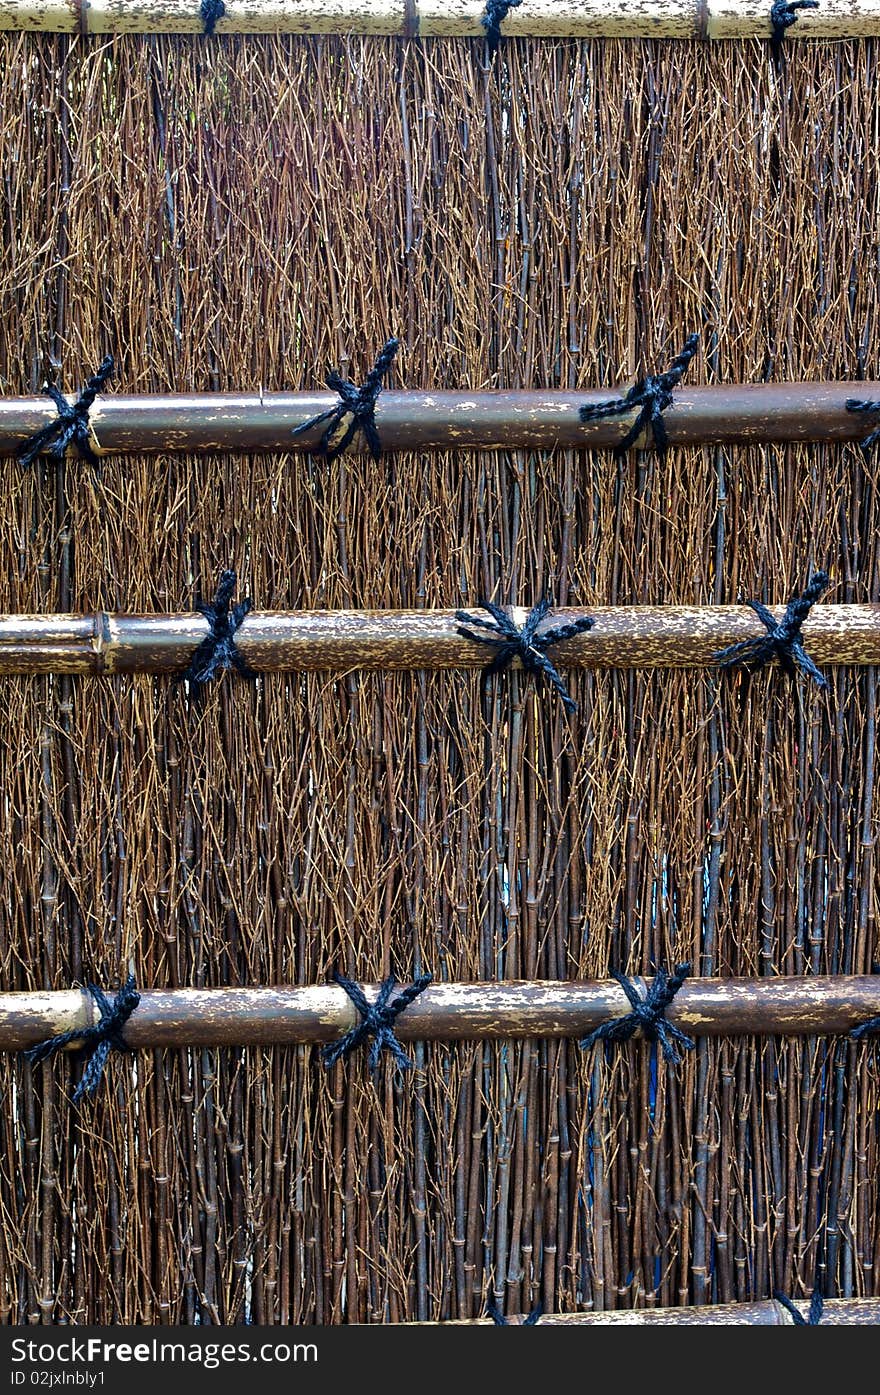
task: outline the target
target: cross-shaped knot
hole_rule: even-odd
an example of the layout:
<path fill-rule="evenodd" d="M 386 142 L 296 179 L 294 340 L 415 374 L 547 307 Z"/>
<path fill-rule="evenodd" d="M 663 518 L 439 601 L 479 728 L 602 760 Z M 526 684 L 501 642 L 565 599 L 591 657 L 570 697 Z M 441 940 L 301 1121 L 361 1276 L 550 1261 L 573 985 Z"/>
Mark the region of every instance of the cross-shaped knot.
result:
<path fill-rule="evenodd" d="M 643 430 L 650 426 L 654 444 L 660 450 L 665 450 L 669 444 L 662 413 L 672 405 L 674 392 L 697 351 L 700 334 L 694 333 L 688 337 L 682 350 L 667 371 L 658 375 L 649 375 L 635 383 L 624 396 L 597 404 L 584 406 L 579 409 L 580 421 L 585 422 L 626 414 L 634 408 L 639 407 L 637 418 L 615 450 L 615 455 L 622 455 L 634 444 Z"/>
<path fill-rule="evenodd" d="M 23 1053 L 31 1064 L 37 1064 L 51 1057 L 70 1044 L 78 1042 L 88 1061 L 73 1095 L 73 1101 L 77 1104 L 85 1094 L 93 1095 L 98 1087 L 111 1052 L 129 1050 L 121 1035 L 124 1026 L 140 1002 L 140 996 L 136 989 L 134 976 L 130 975 L 110 1003 L 101 989 L 91 982 L 85 985 L 101 1013 L 99 1022 L 89 1027 L 66 1032 L 28 1049 Z"/>
<path fill-rule="evenodd" d="M 394 1031 L 394 1024 L 398 1016 L 425 990 L 432 980 L 430 973 L 420 976 L 391 1000 L 397 981 L 392 973 L 383 981 L 374 1004 L 369 1002 L 358 983 L 334 972 L 333 979 L 345 992 L 354 1004 L 360 1016 L 360 1021 L 341 1040 L 322 1047 L 322 1059 L 328 1069 L 340 1059 L 345 1058 L 368 1038 L 372 1038 L 369 1056 L 369 1069 L 374 1073 L 378 1068 L 382 1051 L 388 1050 L 401 1070 L 411 1070 L 414 1064 L 404 1051 Z"/>
<path fill-rule="evenodd" d="M 325 380 L 328 386 L 339 394 L 340 401 L 327 411 L 309 419 L 293 430 L 293 435 L 299 435 L 323 423 L 327 423 L 315 453 L 331 461 L 342 453 L 353 439 L 358 430 L 362 432 L 374 459 L 380 458 L 382 447 L 375 421 L 375 408 L 384 377 L 391 368 L 399 347 L 399 340 L 391 337 L 385 344 L 361 388 L 334 371 L 330 371 Z"/>
<path fill-rule="evenodd" d="M 487 1316 L 490 1317 L 495 1325 L 511 1325 L 507 1317 L 503 1315 L 497 1305 L 493 1303 L 489 1303 L 487 1307 Z M 539 1304 L 517 1325 L 536 1325 L 543 1313 L 543 1306 Z"/>
<path fill-rule="evenodd" d="M 830 584 L 830 577 L 823 571 L 816 571 L 811 577 L 803 594 L 789 602 L 782 620 L 778 622 L 764 605 L 756 600 L 747 602 L 765 626 L 766 634 L 734 644 L 712 655 L 721 668 L 744 665 L 751 670 L 758 670 L 776 657 L 788 676 L 795 678 L 798 669 L 821 688 L 827 688 L 828 683 L 805 650 L 800 629 L 810 610 Z"/>
<path fill-rule="evenodd" d="M 594 617 L 585 616 L 568 624 L 538 632 L 538 626 L 553 605 L 545 598 L 530 610 L 521 629 L 501 607 L 483 599 L 479 606 L 490 613 L 491 620 L 485 620 L 462 610 L 455 611 L 455 618 L 464 623 L 456 628 L 458 634 L 474 642 L 494 647 L 497 651 L 495 658 L 483 669 L 483 686 L 489 678 L 509 665 L 518 658 L 524 669 L 539 677 L 543 676 L 559 694 L 567 711 L 577 711 L 577 704 L 570 696 L 561 677 L 546 651 L 550 647 L 591 629 L 595 623 Z M 463 625 L 477 626 L 488 634 L 474 633 Z"/>
<path fill-rule="evenodd" d="M 226 15 L 226 8 L 224 0 L 201 0 L 200 11 L 200 17 L 202 21 L 205 35 L 210 36 L 214 34 L 217 21 Z"/>
<path fill-rule="evenodd" d="M 57 418 L 31 436 L 17 448 L 16 457 L 23 466 L 30 466 L 41 452 L 49 450 L 58 460 L 63 457 L 68 446 L 73 443 L 81 456 L 94 466 L 99 466 L 100 462 L 92 447 L 89 430 L 89 413 L 97 395 L 114 369 L 113 355 L 106 355 L 94 375 L 90 377 L 75 403 L 71 404 L 55 385 L 47 384 L 43 392 L 51 398 L 57 409 Z"/>
<path fill-rule="evenodd" d="M 664 968 L 658 968 L 647 994 L 643 996 L 634 983 L 620 972 L 612 970 L 611 975 L 622 987 L 633 1009 L 630 1013 L 602 1024 L 578 1043 L 584 1050 L 599 1040 L 622 1042 L 629 1040 L 639 1029 L 648 1040 L 659 1042 L 665 1060 L 676 1065 L 681 1062 L 673 1043 L 677 1043 L 687 1050 L 694 1049 L 695 1041 L 666 1019 L 665 1013 L 690 971 L 690 962 L 676 965 L 675 974 L 669 975 Z"/>
<path fill-rule="evenodd" d="M 258 676 L 246 663 L 237 647 L 235 636 L 244 619 L 252 609 L 252 602 L 249 597 L 234 606 L 229 605 L 236 586 L 236 572 L 228 568 L 221 573 L 214 601 L 210 603 L 196 603 L 195 608 L 208 620 L 210 631 L 197 647 L 187 668 L 176 681 L 181 682 L 185 680 L 197 685 L 204 684 L 226 669 L 234 668 L 242 677 L 252 680 Z"/>

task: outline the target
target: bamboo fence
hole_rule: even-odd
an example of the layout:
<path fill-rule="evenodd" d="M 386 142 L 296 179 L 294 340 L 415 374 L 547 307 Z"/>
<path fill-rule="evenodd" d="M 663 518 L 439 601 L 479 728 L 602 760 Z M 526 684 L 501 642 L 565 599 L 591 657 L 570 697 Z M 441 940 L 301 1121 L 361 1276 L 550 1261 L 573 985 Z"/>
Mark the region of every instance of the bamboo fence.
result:
<path fill-rule="evenodd" d="M 129 1047 L 285 1045 L 332 1041 L 354 1028 L 361 1019 L 343 989 L 332 984 L 304 987 L 189 989 L 142 991 L 140 1004 L 122 1032 Z M 527 983 L 440 983 L 429 986 L 395 1021 L 395 1032 L 402 1041 L 582 1037 L 610 1018 L 627 1015 L 631 1006 L 617 983 L 566 983 L 543 981 Z M 681 987 L 665 1016 L 688 1034 L 719 1036 L 742 1034 L 797 1035 L 844 1033 L 880 1014 L 880 976 L 850 977 L 840 975 L 805 979 L 692 981 Z M 22 1050 L 61 1033 L 89 1028 L 100 1020 L 100 1012 L 88 991 L 0 994 L 0 1050 Z M 361 985 L 369 1002 L 374 1002 L 379 985 Z M 651 980 L 636 980 L 644 995 Z"/>
<path fill-rule="evenodd" d="M 250 612 L 236 632 L 236 643 L 246 664 L 257 672 L 470 669 L 486 666 L 493 652 L 461 635 L 455 611 L 432 612 L 415 610 L 400 612 L 367 611 Z M 178 673 L 187 667 L 199 644 L 211 633 L 207 619 L 202 614 L 130 615 L 99 612 L 85 615 L 0 615 L 0 674 L 54 673 L 99 676 L 130 673 Z M 626 607 L 567 608 L 552 611 L 547 623 L 566 625 L 588 614 L 596 621 L 593 628 L 554 649 L 554 661 L 565 668 L 711 668 L 716 652 L 766 631 L 747 606 L 689 607 Z M 880 602 L 867 605 L 821 605 L 813 608 L 804 627 L 804 640 L 817 664 L 880 665 Z M 508 613 L 520 628 L 529 612 L 522 607 L 508 607 Z M 768 607 L 778 621 L 784 615 L 785 607 Z"/>
<path fill-rule="evenodd" d="M 741 39 L 770 37 L 769 7 L 758 0 L 657 0 L 635 7 L 620 0 L 524 0 L 518 8 L 511 9 L 503 24 L 504 35 L 550 38 Z M 217 21 L 216 34 L 354 34 L 420 37 L 481 36 L 485 0 L 226 0 L 226 14 Z M 146 33 L 198 34 L 203 28 L 198 0 L 0 0 L 0 28 L 85 34 Z M 807 12 L 794 28 L 794 36 L 818 39 L 862 38 L 880 35 L 880 11 L 875 0 L 824 0 L 818 13 Z"/>
<path fill-rule="evenodd" d="M 782 1303 L 772 1299 L 767 1301 L 699 1307 L 647 1308 L 602 1312 L 556 1313 L 544 1314 L 539 1320 L 541 1326 L 611 1325 L 615 1326 L 692 1325 L 796 1325 L 795 1320 Z M 872 1299 L 829 1300 L 824 1304 L 821 1322 L 822 1326 L 841 1325 L 877 1325 L 880 1321 L 880 1300 Z M 808 1301 L 795 1301 L 794 1306 L 806 1322 L 811 1305 Z M 461 1320 L 454 1325 L 482 1323 L 492 1325 L 492 1318 Z M 507 1319 L 510 1325 L 523 1325 L 525 1314 Z"/>
<path fill-rule="evenodd" d="M 74 392 L 111 344 L 128 394 L 289 394 L 291 362 L 309 386 L 328 363 L 361 382 L 383 332 L 400 332 L 411 391 L 597 393 L 663 366 L 683 327 L 706 326 L 698 369 L 709 384 L 877 383 L 877 45 L 801 42 L 826 6 L 795 24 L 783 78 L 760 43 L 515 39 L 492 67 L 474 36 L 421 44 L 392 37 L 261 35 L 181 42 L 172 35 L 0 33 L 0 167 L 4 175 L 0 395 L 34 400 L 48 375 Z M 149 673 L 5 675 L 0 693 L 0 985 L 6 994 L 51 994 L 93 977 L 108 987 L 132 972 L 150 995 L 325 984 L 334 968 L 373 984 L 393 970 L 498 992 L 524 982 L 578 984 L 692 959 L 694 992 L 737 978 L 766 993 L 830 978 L 869 981 L 878 953 L 877 664 L 845 659 L 828 695 L 760 673 L 744 684 L 707 669 L 573 667 L 565 678 L 581 708 L 577 724 L 510 673 L 487 706 L 476 672 L 346 668 L 211 685 L 202 705 L 176 700 Z M 707 1034 L 671 1069 L 637 1039 L 607 1053 L 555 1037 L 412 1041 L 413 1073 L 319 1069 L 309 1044 L 145 1045 L 112 1062 L 97 1097 L 72 1108 L 65 1069 L 0 1058 L 0 1321 L 11 1323 L 388 1323 L 479 1318 L 492 1291 L 506 1312 L 589 1313 L 766 1303 L 775 1291 L 867 1302 L 880 1292 L 880 1068 L 875 1044 L 816 1032 Z M 785 603 L 819 564 L 835 578 L 834 605 L 817 605 L 803 630 L 818 663 L 830 611 L 873 613 L 880 596 L 880 460 L 837 441 L 750 441 L 737 450 L 686 443 L 617 459 L 573 441 L 554 450 L 453 446 L 291 463 L 270 450 L 105 455 L 100 476 L 77 460 L 0 461 L 0 610 L 59 628 L 89 664 L 98 616 L 177 616 L 187 633 L 181 665 L 206 624 L 188 612 L 195 591 L 231 565 L 263 610 L 244 621 L 241 644 L 266 615 L 421 612 L 428 623 L 483 594 L 517 606 L 551 593 L 562 610 L 708 612 L 758 633 L 744 598 Z"/>
<path fill-rule="evenodd" d="M 611 1325 L 616 1326 L 689 1325 L 796 1325 L 794 1319 L 781 1302 L 772 1299 L 764 1301 L 699 1307 L 645 1308 L 600 1312 L 550 1313 L 542 1315 L 539 1320 L 541 1326 Z M 880 1299 L 849 1299 L 825 1301 L 820 1325 L 877 1325 L 880 1321 Z M 795 1310 L 806 1320 L 809 1314 L 810 1301 L 794 1301 Z M 493 1324 L 491 1318 L 461 1320 L 453 1325 L 472 1324 Z M 518 1315 L 508 1318 L 509 1325 L 522 1325 L 526 1315 Z"/>
<path fill-rule="evenodd" d="M 635 418 L 635 409 L 619 417 L 581 422 L 578 409 L 610 400 L 620 388 L 573 393 L 559 390 L 503 392 L 382 392 L 374 414 L 381 442 L 386 450 L 533 449 L 616 447 Z M 294 430 L 339 402 L 334 393 L 292 393 L 129 396 L 98 396 L 88 418 L 92 448 L 98 456 L 114 452 L 307 451 L 318 447 L 322 427 L 294 436 Z M 880 420 L 846 410 L 847 400 L 880 401 L 880 382 L 718 386 L 677 390 L 673 405 L 663 416 L 669 443 L 678 446 L 812 441 L 840 442 L 864 440 Z M 29 436 L 51 423 L 57 412 L 50 400 L 39 398 L 0 399 L 0 454 L 13 454 Z M 636 445 L 651 444 L 651 430 L 642 431 Z M 359 436 L 351 449 L 364 446 Z"/>

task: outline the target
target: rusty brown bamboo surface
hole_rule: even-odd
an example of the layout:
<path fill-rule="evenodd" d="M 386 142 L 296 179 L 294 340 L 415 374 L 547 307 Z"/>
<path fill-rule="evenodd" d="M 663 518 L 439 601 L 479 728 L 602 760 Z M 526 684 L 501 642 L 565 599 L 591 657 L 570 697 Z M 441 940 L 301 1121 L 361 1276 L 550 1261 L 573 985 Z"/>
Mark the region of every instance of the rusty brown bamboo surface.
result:
<path fill-rule="evenodd" d="M 376 421 L 382 445 L 389 450 L 614 447 L 621 441 L 636 413 L 584 423 L 579 420 L 579 407 L 604 402 L 628 389 L 613 387 L 572 392 L 552 389 L 485 392 L 437 391 L 384 391 L 377 402 Z M 91 441 L 97 454 L 124 453 L 299 451 L 316 448 L 324 426 L 294 436 L 293 430 L 339 401 L 331 392 L 239 393 L 98 396 L 90 414 Z M 845 410 L 846 399 L 880 400 L 880 382 L 824 382 L 681 387 L 663 418 L 669 439 L 676 446 L 814 441 L 841 442 L 861 440 L 871 431 L 871 418 Z M 47 397 L 0 399 L 0 454 L 13 454 L 26 438 L 54 420 L 56 408 Z M 650 444 L 650 432 L 643 432 L 637 445 Z M 359 435 L 350 449 L 364 448 Z"/>
<path fill-rule="evenodd" d="M 796 1325 L 793 1317 L 775 1298 L 747 1303 L 713 1304 L 699 1307 L 687 1306 L 675 1308 L 633 1308 L 608 1311 L 559 1312 L 545 1313 L 539 1320 L 539 1326 L 623 1325 Z M 841 1325 L 880 1325 L 880 1298 L 860 1299 L 829 1299 L 824 1302 L 821 1322 L 822 1326 Z M 443 1325 L 494 1325 L 491 1318 L 457 1320 Z M 809 1300 L 792 1300 L 796 1308 L 805 1319 L 809 1314 L 810 1304 Z M 508 1319 L 510 1325 L 521 1325 L 526 1315 L 515 1315 Z"/>
<path fill-rule="evenodd" d="M 525 0 L 504 19 L 503 32 L 511 37 L 710 38 L 768 38 L 771 31 L 766 7 L 757 0 L 643 0 L 638 6 L 618 0 Z M 409 37 L 480 36 L 485 0 L 226 0 L 226 12 L 217 25 L 217 35 L 255 33 L 403 35 Z M 90 34 L 127 33 L 157 33 L 198 34 L 203 26 L 194 0 L 0 0 L 0 28 Z M 795 27 L 795 37 L 820 38 L 864 37 L 880 33 L 880 18 L 873 0 L 826 0 L 818 15 Z"/>
<path fill-rule="evenodd" d="M 33 398 L 51 374 L 73 395 L 109 348 L 118 355 L 113 395 L 322 389 L 328 364 L 361 383 L 385 334 L 404 340 L 389 388 L 611 390 L 668 363 L 688 329 L 703 329 L 702 349 L 683 384 L 880 380 L 880 279 L 876 274 L 878 46 L 798 40 L 821 7 L 792 27 L 780 76 L 765 43 L 511 41 L 488 71 L 481 42 L 285 36 L 87 39 L 0 33 L 0 167 L 3 173 L 0 393 Z M 64 674 L 0 682 L 0 987 L 17 992 L 124 979 L 131 966 L 149 991 L 326 982 L 334 965 L 370 983 L 432 971 L 439 982 L 600 981 L 690 959 L 698 980 L 866 975 L 879 957 L 877 730 L 880 665 L 836 668 L 830 697 L 764 672 L 745 681 L 713 670 L 565 669 L 578 721 L 512 672 L 487 704 L 475 671 L 267 674 L 255 691 L 225 677 L 197 705 L 150 677 L 88 683 Z M 706 1305 L 809 1293 L 820 1270 L 831 1294 L 880 1296 L 880 1061 L 875 1041 L 751 1034 L 700 1037 L 681 1067 L 652 1072 L 649 1047 L 580 1051 L 575 1037 L 411 1043 L 417 1070 L 402 1084 L 358 1058 L 330 1077 L 309 1047 L 173 1047 L 114 1057 L 96 1099 L 71 1109 L 69 1060 L 30 1070 L 9 1052 L 0 1061 L 0 1323 L 323 1324 L 479 1317 L 492 1291 L 505 1312 Z M 262 611 L 449 611 L 464 598 L 604 607 L 729 606 L 757 596 L 779 606 L 801 590 L 811 562 L 835 578 L 829 602 L 867 606 L 880 600 L 880 451 L 798 443 L 611 455 L 605 451 L 414 451 L 375 462 L 361 451 L 331 464 L 272 452 L 105 456 L 99 478 L 83 461 L 0 462 L 0 613 L 181 615 L 231 565 Z"/>
<path fill-rule="evenodd" d="M 237 633 L 237 642 L 245 661 L 257 671 L 449 669 L 482 667 L 491 659 L 491 650 L 460 635 L 454 612 L 311 611 L 278 613 L 251 612 Z M 183 670 L 210 629 L 200 613 L 158 616 L 98 613 L 88 615 L 0 616 L 0 673 L 61 673 L 99 675 L 142 672 L 167 673 Z M 553 612 L 547 624 L 568 623 L 587 613 L 596 619 L 594 628 L 560 646 L 553 656 L 561 667 L 680 668 L 710 666 L 716 651 L 765 631 L 752 610 L 745 606 L 689 607 L 629 607 L 562 608 Z M 817 663 L 844 665 L 880 665 L 880 603 L 861 605 L 822 605 L 814 608 L 804 626 L 803 634 Z M 525 621 L 525 608 L 508 608 L 518 625 Z M 785 607 L 775 606 L 771 611 L 780 619 Z"/>
<path fill-rule="evenodd" d="M 352 1029 L 360 1019 L 342 987 L 327 986 L 156 990 L 142 991 L 140 1004 L 124 1029 L 124 1038 L 131 1047 L 244 1045 L 286 1045 L 333 1040 Z M 396 1019 L 395 1032 L 405 1041 L 577 1037 L 630 1010 L 626 996 L 617 982 L 568 982 L 437 983 L 430 986 Z M 765 979 L 688 980 L 666 1013 L 670 1021 L 693 1035 L 823 1035 L 843 1033 L 880 1013 L 880 976 L 817 976 L 799 979 Z M 101 1016 L 90 994 L 80 990 L 0 994 L 0 1049 L 19 1050 L 63 1032 L 93 1025 Z M 379 985 L 363 984 L 368 999 L 375 1000 Z M 652 980 L 636 979 L 642 993 Z"/>

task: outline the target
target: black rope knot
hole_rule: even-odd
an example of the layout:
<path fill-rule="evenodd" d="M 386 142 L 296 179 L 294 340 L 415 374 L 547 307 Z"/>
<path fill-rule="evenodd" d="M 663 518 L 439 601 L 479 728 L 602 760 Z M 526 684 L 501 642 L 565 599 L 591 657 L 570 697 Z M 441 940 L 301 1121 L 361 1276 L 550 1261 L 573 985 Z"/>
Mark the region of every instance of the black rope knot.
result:
<path fill-rule="evenodd" d="M 463 610 L 456 610 L 454 618 L 464 623 L 456 628 L 458 634 L 474 642 L 495 647 L 498 651 L 495 657 L 483 670 L 483 689 L 489 677 L 501 671 L 518 658 L 525 670 L 538 677 L 543 676 L 559 694 L 566 709 L 570 712 L 577 711 L 577 704 L 570 696 L 560 675 L 546 651 L 550 647 L 591 629 L 596 624 L 594 617 L 584 616 L 568 624 L 536 633 L 539 624 L 553 606 L 546 597 L 530 610 L 521 630 L 502 608 L 485 599 L 479 602 L 480 608 L 490 612 L 491 621 L 476 617 Z M 474 633 L 463 625 L 478 626 L 489 634 Z"/>
<path fill-rule="evenodd" d="M 794 678 L 799 670 L 824 690 L 829 684 L 805 650 L 801 632 L 801 628 L 811 609 L 830 584 L 830 577 L 822 570 L 813 573 L 803 594 L 789 602 L 782 620 L 777 623 L 768 609 L 759 601 L 747 602 L 763 623 L 767 633 L 758 637 L 740 642 L 715 653 L 712 658 L 723 668 L 744 665 L 753 672 L 776 658 L 787 675 Z"/>
<path fill-rule="evenodd" d="M 203 25 L 205 36 L 213 36 L 217 22 L 226 15 L 226 8 L 224 0 L 201 0 L 200 15 Z"/>
<path fill-rule="evenodd" d="M 580 421 L 587 422 L 626 414 L 634 408 L 639 407 L 637 418 L 615 450 L 615 455 L 622 455 L 634 444 L 643 430 L 650 426 L 654 443 L 660 451 L 668 448 L 669 443 L 662 413 L 673 404 L 673 394 L 697 351 L 699 343 L 699 333 L 689 335 L 681 352 L 666 372 L 658 375 L 649 375 L 635 383 L 624 396 L 593 405 L 584 405 L 579 410 Z"/>
<path fill-rule="evenodd" d="M 481 17 L 480 22 L 485 31 L 487 52 L 490 57 L 494 57 L 501 43 L 503 37 L 501 27 L 511 9 L 519 6 L 523 0 L 486 0 L 485 10 Z"/>
<path fill-rule="evenodd" d="M 777 68 L 781 65 L 783 43 L 787 30 L 798 20 L 798 10 L 819 8 L 818 0 L 774 0 L 770 13 L 770 20 L 772 27 L 771 46 Z"/>
<path fill-rule="evenodd" d="M 781 1304 L 791 1316 L 795 1325 L 819 1325 L 823 1314 L 824 1302 L 820 1288 L 816 1285 L 811 1296 L 808 1318 L 803 1317 L 790 1299 L 779 1291 L 774 1292 L 774 1299 Z"/>
<path fill-rule="evenodd" d="M 237 647 L 235 636 L 243 621 L 253 608 L 252 600 L 248 597 L 234 606 L 229 606 L 237 581 L 235 570 L 227 569 L 221 573 L 214 601 L 210 603 L 196 603 L 194 608 L 208 620 L 211 632 L 198 646 L 187 668 L 175 681 L 182 682 L 186 680 L 199 686 L 214 678 L 217 673 L 232 668 L 246 679 L 253 680 L 258 676 L 246 663 Z"/>
<path fill-rule="evenodd" d="M 360 429 L 374 459 L 379 459 L 382 448 L 375 420 L 375 406 L 385 378 L 392 365 L 399 348 L 399 340 L 390 337 L 385 343 L 363 385 L 359 387 L 334 371 L 330 371 L 325 378 L 327 386 L 338 393 L 340 400 L 335 406 L 294 428 L 292 435 L 299 435 L 323 423 L 327 423 L 317 448 L 313 453 L 321 455 L 329 462 L 342 454 Z"/>
<path fill-rule="evenodd" d="M 34 1065 L 48 1059 L 73 1042 L 79 1042 L 81 1052 L 86 1054 L 87 1060 L 82 1076 L 73 1094 L 75 1104 L 85 1095 L 94 1095 L 102 1077 L 111 1051 L 125 1052 L 129 1050 L 121 1035 L 124 1026 L 140 1002 L 133 975 L 129 975 L 111 1004 L 97 984 L 89 983 L 85 986 L 99 1008 L 101 1016 L 99 1022 L 89 1027 L 65 1032 L 24 1051 L 25 1058 Z"/>
<path fill-rule="evenodd" d="M 29 467 L 40 453 L 47 450 L 60 460 L 71 443 L 75 445 L 80 456 L 96 467 L 101 463 L 92 448 L 89 431 L 89 413 L 98 393 L 114 370 L 114 357 L 107 354 L 93 376 L 89 378 L 75 403 L 71 404 L 55 385 L 48 383 L 43 390 L 53 401 L 57 410 L 57 418 L 36 432 L 18 447 L 16 454 L 21 465 Z"/>
<path fill-rule="evenodd" d="M 486 1315 L 490 1317 L 495 1325 L 511 1325 L 508 1319 L 503 1315 L 498 1307 L 494 1302 L 489 1302 Z M 517 1325 L 536 1325 L 543 1314 L 543 1307 L 540 1303 Z"/>
<path fill-rule="evenodd" d="M 374 1073 L 378 1068 L 382 1051 L 388 1050 L 401 1070 L 413 1070 L 413 1062 L 405 1053 L 394 1031 L 395 1019 L 432 983 L 432 975 L 426 974 L 418 977 L 391 1001 L 397 981 L 392 973 L 383 981 L 374 1004 L 369 1003 L 359 984 L 334 971 L 333 979 L 345 992 L 354 1004 L 362 1020 L 338 1041 L 322 1047 L 321 1053 L 324 1064 L 329 1070 L 338 1060 L 346 1058 L 368 1038 L 372 1037 L 369 1058 L 369 1070 Z"/>
<path fill-rule="evenodd" d="M 642 996 L 635 984 L 620 972 L 612 970 L 611 975 L 622 987 L 633 1009 L 630 1013 L 602 1024 L 579 1042 L 581 1048 L 586 1049 L 600 1040 L 623 1042 L 628 1040 L 640 1029 L 647 1040 L 659 1042 L 665 1060 L 678 1065 L 681 1059 L 674 1048 L 674 1042 L 691 1051 L 696 1043 L 665 1017 L 665 1013 L 690 972 L 691 963 L 683 963 L 677 966 L 672 976 L 659 966 L 646 996 Z"/>
<path fill-rule="evenodd" d="M 846 408 L 849 412 L 876 415 L 880 414 L 880 401 L 863 400 L 850 398 L 845 403 Z M 868 450 L 880 440 L 880 426 L 879 426 L 859 443 L 863 450 Z"/>
<path fill-rule="evenodd" d="M 869 1035 L 880 1032 L 880 1015 L 874 1016 L 852 1029 L 849 1034 L 850 1039 L 855 1040 L 860 1040 Z M 880 974 L 880 963 L 874 962 L 871 967 L 872 974 Z"/>
<path fill-rule="evenodd" d="M 849 1034 L 850 1039 L 855 1040 L 860 1040 L 869 1035 L 880 1032 L 880 1016 L 874 1016 L 852 1029 Z"/>

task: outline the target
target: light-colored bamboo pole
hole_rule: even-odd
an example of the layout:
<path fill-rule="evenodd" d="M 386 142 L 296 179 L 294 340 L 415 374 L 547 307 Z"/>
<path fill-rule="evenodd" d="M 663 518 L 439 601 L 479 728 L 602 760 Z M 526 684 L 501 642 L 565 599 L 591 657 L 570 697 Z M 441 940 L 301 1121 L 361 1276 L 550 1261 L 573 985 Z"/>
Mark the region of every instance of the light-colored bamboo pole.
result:
<path fill-rule="evenodd" d="M 539 1326 L 623 1325 L 795 1325 L 794 1319 L 778 1301 L 769 1299 L 751 1302 L 710 1305 L 698 1307 L 625 1309 L 544 1314 L 539 1321 Z M 880 1298 L 859 1298 L 855 1299 L 829 1299 L 824 1302 L 821 1325 L 880 1325 Z M 494 1325 L 491 1318 L 447 1321 L 441 1324 L 407 1324 L 414 1326 L 453 1326 Z M 803 1318 L 809 1317 L 810 1300 L 795 1300 L 794 1305 Z M 509 1325 L 522 1325 L 524 1314 L 508 1318 Z"/>
<path fill-rule="evenodd" d="M 376 426 L 385 449 L 502 449 L 605 448 L 618 446 L 636 414 L 581 423 L 578 410 L 624 394 L 627 387 L 577 392 L 550 389 L 500 392 L 382 391 L 376 407 Z M 88 417 L 95 454 L 314 450 L 320 440 L 323 426 L 294 437 L 293 430 L 339 402 L 332 392 L 320 392 L 139 395 L 110 394 L 97 397 Z M 818 382 L 682 387 L 662 419 L 671 445 L 861 441 L 877 422 L 846 409 L 847 399 L 880 401 L 880 382 Z M 0 455 L 13 455 L 27 438 L 56 419 L 56 408 L 47 396 L 0 399 Z M 350 449 L 363 450 L 363 439 L 357 435 Z M 650 433 L 643 432 L 636 446 L 647 445 Z"/>
<path fill-rule="evenodd" d="M 549 38 L 614 38 L 767 39 L 770 35 L 769 4 L 761 0 L 645 0 L 636 6 L 624 0 L 523 0 L 520 6 L 510 11 L 501 28 L 505 36 Z M 268 33 L 395 35 L 426 38 L 465 36 L 481 37 L 485 0 L 226 0 L 226 14 L 217 22 L 216 35 Z M 194 36 L 202 31 L 198 0 L 0 0 L 0 28 L 103 35 L 110 33 L 170 33 Z M 880 6 L 876 0 L 823 0 L 819 10 L 802 12 L 785 40 L 860 38 L 880 35 Z"/>
<path fill-rule="evenodd" d="M 124 1040 L 132 1047 L 295 1044 L 336 1040 L 358 1023 L 357 1011 L 341 987 L 329 983 L 320 986 L 154 990 L 142 991 L 140 1004 L 124 1028 Z M 432 983 L 395 1021 L 395 1032 L 404 1041 L 581 1037 L 609 1019 L 627 1014 L 631 1008 L 619 984 L 612 981 Z M 687 1033 L 712 1036 L 750 1033 L 789 1036 L 844 1033 L 880 1013 L 880 976 L 816 976 L 755 979 L 688 979 L 667 1011 L 668 1019 Z M 101 1016 L 90 994 L 82 989 L 0 994 L 0 1050 L 20 1050 L 64 1032 L 94 1025 Z M 375 999 L 379 985 L 363 984 L 368 999 Z M 634 981 L 644 993 L 652 980 L 635 977 Z"/>
<path fill-rule="evenodd" d="M 479 668 L 490 662 L 492 651 L 459 635 L 454 611 L 329 611 L 251 612 L 235 635 L 245 662 L 257 671 L 433 670 Z M 160 674 L 183 671 L 210 628 L 202 614 L 126 615 L 100 612 L 88 615 L 0 615 L 0 674 L 72 673 L 97 676 L 139 672 Z M 595 619 L 595 627 L 550 651 L 560 668 L 686 668 L 710 666 L 717 650 L 766 632 L 748 606 L 676 607 L 565 607 L 551 612 L 543 626 L 569 623 L 587 614 Z M 804 641 L 817 664 L 860 665 L 880 664 L 880 602 L 861 605 L 816 605 L 803 626 Z M 528 614 L 524 607 L 506 608 L 520 627 Z M 785 607 L 772 605 L 771 612 L 781 620 Z"/>

